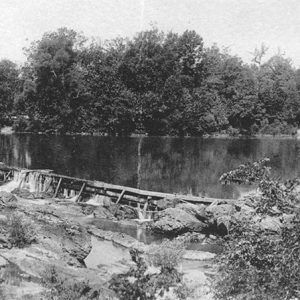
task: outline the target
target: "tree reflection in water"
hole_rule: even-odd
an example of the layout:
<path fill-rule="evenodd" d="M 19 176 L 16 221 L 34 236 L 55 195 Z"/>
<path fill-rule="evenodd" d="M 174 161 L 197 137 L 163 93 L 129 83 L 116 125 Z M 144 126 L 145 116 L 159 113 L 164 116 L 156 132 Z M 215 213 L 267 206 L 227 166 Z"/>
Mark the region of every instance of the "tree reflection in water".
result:
<path fill-rule="evenodd" d="M 10 165 L 19 167 L 52 169 L 58 173 L 82 178 L 100 180 L 111 183 L 158 191 L 189 194 L 225 198 L 236 198 L 249 191 L 249 187 L 239 186 L 222 186 L 218 181 L 221 174 L 234 168 L 245 161 L 254 161 L 266 156 L 270 158 L 274 174 L 284 179 L 299 176 L 300 169 L 298 161 L 300 150 L 300 141 L 295 139 L 230 139 L 210 138 L 206 139 L 198 138 L 134 137 L 106 137 L 84 136 L 54 136 L 26 134 L 16 134 L 12 135 L 0 135 L 0 160 Z"/>

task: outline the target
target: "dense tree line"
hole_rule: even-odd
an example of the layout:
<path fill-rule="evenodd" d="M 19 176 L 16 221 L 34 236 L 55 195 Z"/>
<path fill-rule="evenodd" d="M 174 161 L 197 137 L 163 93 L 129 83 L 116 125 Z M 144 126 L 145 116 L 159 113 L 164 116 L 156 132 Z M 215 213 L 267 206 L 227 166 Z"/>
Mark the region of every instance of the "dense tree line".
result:
<path fill-rule="evenodd" d="M 170 32 L 166 34 L 156 29 L 140 32 L 132 40 L 119 38 L 104 43 L 90 42 L 82 35 L 63 27 L 55 32 L 46 33 L 39 41 L 34 41 L 26 51 L 28 61 L 20 68 L 6 60 L 0 62 L 0 120 L 2 124 L 12 121 L 10 116 L 14 116 L 14 125 L 17 130 L 67 133 L 74 132 L 104 133 L 114 135 L 127 135 L 133 133 L 146 133 L 150 135 L 199 135 L 223 132 L 232 134 L 279 133 L 291 133 L 300 123 L 300 70 L 296 70 L 288 59 L 279 54 L 262 63 L 266 48 L 254 51 L 252 64 L 246 64 L 239 58 L 219 49 L 217 46 L 205 47 L 202 37 L 194 31 L 186 31 L 180 34 Z"/>

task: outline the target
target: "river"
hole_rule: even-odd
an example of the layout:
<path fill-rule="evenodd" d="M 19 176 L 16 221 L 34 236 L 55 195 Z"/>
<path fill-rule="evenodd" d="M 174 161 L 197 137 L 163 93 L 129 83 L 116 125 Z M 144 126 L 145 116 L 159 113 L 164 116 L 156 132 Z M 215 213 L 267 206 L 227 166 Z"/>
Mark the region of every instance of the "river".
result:
<path fill-rule="evenodd" d="M 37 135 L 33 134 L 14 134 L 10 135 L 0 135 L 0 161 L 12 166 L 36 169 L 51 169 L 58 173 L 82 178 L 99 180 L 111 183 L 157 191 L 210 196 L 208 197 L 237 198 L 249 191 L 250 187 L 240 186 L 224 186 L 217 181 L 222 173 L 232 169 L 247 161 L 254 161 L 268 156 L 271 160 L 270 164 L 275 176 L 285 179 L 299 176 L 300 170 L 300 140 L 292 139 L 269 138 L 253 139 L 197 138 L 139 137 L 118 137 Z"/>

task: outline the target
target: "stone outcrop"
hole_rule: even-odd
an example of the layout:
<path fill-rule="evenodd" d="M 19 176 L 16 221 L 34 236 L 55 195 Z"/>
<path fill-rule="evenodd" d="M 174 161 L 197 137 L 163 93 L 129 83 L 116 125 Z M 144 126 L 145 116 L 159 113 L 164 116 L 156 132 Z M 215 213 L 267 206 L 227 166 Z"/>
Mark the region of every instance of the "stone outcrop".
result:
<path fill-rule="evenodd" d="M 195 217 L 200 221 L 205 222 L 203 223 L 207 222 L 207 217 L 206 206 L 202 204 L 196 205 L 189 203 L 181 203 L 176 206 L 176 207 L 190 214 Z"/>
<path fill-rule="evenodd" d="M 154 231 L 169 234 L 178 234 L 190 231 L 201 232 L 206 228 L 206 224 L 198 219 L 195 212 L 191 213 L 191 211 L 187 212 L 187 209 L 182 207 L 176 207 L 174 208 L 168 208 L 158 213 L 155 222 L 150 226 Z"/>
<path fill-rule="evenodd" d="M 76 259 L 75 262 L 73 259 L 69 259 L 68 264 L 73 265 L 78 265 L 78 263 L 84 265 L 84 260 L 88 255 L 90 252 L 92 247 L 91 243 L 91 239 L 85 228 L 81 226 L 75 225 L 71 225 L 69 226 L 65 226 L 65 230 L 67 234 L 66 239 L 65 237 L 62 241 L 62 249 L 68 253 L 72 257 Z"/>

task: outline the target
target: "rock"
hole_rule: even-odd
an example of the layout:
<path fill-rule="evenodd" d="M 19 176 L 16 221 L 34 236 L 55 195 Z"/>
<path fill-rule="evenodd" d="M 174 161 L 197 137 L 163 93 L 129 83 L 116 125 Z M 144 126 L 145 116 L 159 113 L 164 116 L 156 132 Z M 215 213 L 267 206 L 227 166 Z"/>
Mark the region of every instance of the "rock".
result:
<path fill-rule="evenodd" d="M 63 250 L 69 253 L 72 257 L 76 258 L 79 263 L 84 265 L 84 259 L 87 257 L 91 250 L 92 246 L 90 237 L 85 229 L 81 227 L 76 225 L 72 225 L 71 227 L 67 226 L 66 229 L 67 234 L 68 232 L 68 237 L 63 239 Z M 71 265 L 76 265 L 76 261 L 70 260 L 68 263 Z"/>
<path fill-rule="evenodd" d="M 94 216 L 94 217 L 98 218 L 111 219 L 113 218 L 113 215 L 110 210 L 109 210 L 103 206 L 99 206 L 95 208 L 93 212 Z"/>
<path fill-rule="evenodd" d="M 205 229 L 207 225 L 199 220 L 194 216 L 181 209 L 176 207 L 177 208 L 168 208 L 162 211 L 157 214 L 156 221 L 150 226 L 153 230 L 158 232 L 176 234 L 191 231 L 201 232 Z"/>
<path fill-rule="evenodd" d="M 0 191 L 0 201 L 4 204 L 6 204 L 4 205 L 11 203 L 9 204 L 17 202 L 17 198 L 11 193 L 4 191 Z"/>
<path fill-rule="evenodd" d="M 281 229 L 283 225 L 279 217 L 275 217 L 267 216 L 263 218 L 262 218 L 259 223 L 256 224 L 262 229 L 270 231 L 279 232 Z"/>
<path fill-rule="evenodd" d="M 235 208 L 232 204 L 222 203 L 221 204 L 217 203 L 213 203 L 206 208 L 206 212 L 210 220 L 209 221 L 211 227 L 211 231 L 215 232 L 218 234 L 222 235 L 226 235 L 228 232 L 231 220 L 232 220 L 234 214 L 237 212 Z"/>
<path fill-rule="evenodd" d="M 183 256 L 183 259 L 192 260 L 196 260 L 200 261 L 213 259 L 216 255 L 216 254 L 208 252 L 202 251 L 186 250 Z"/>
<path fill-rule="evenodd" d="M 179 202 L 180 204 L 180 200 L 178 199 L 172 199 L 164 198 L 164 199 L 157 201 L 156 206 L 157 204 L 158 209 L 163 210 L 167 208 L 174 208 Z"/>
<path fill-rule="evenodd" d="M 118 207 L 116 211 L 116 216 L 119 220 L 128 219 L 134 219 L 138 218 L 137 210 L 127 205 L 122 205 Z M 113 213 L 115 212 L 114 210 Z"/>
<path fill-rule="evenodd" d="M 223 216 L 232 216 L 236 211 L 235 207 L 233 205 L 229 204 L 210 204 L 206 209 L 206 213 L 211 217 L 214 219 L 216 219 Z"/>
<path fill-rule="evenodd" d="M 11 193 L 25 199 L 33 199 L 34 197 L 33 193 L 32 193 L 28 190 L 27 189 L 23 189 L 15 188 Z"/>
<path fill-rule="evenodd" d="M 183 210 L 188 213 L 194 216 L 199 220 L 203 222 L 205 222 L 208 220 L 206 212 L 206 206 L 202 204 L 197 205 L 189 203 L 181 203 L 176 206 L 176 207 Z"/>

